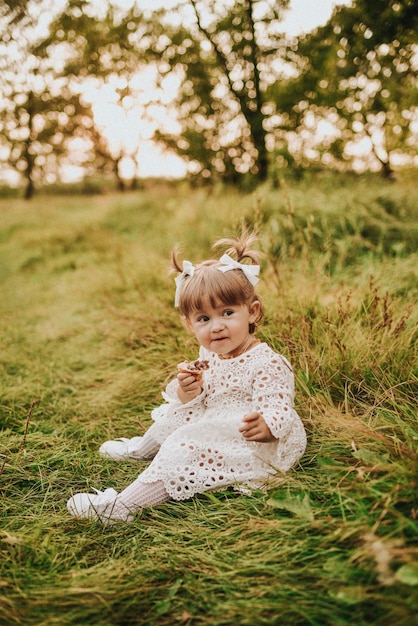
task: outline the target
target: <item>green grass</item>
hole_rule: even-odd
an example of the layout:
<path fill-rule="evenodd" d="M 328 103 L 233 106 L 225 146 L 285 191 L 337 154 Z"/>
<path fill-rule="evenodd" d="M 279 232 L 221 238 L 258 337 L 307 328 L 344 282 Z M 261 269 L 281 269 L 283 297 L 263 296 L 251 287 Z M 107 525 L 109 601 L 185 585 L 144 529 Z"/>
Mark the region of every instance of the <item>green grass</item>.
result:
<path fill-rule="evenodd" d="M 251 196 L 214 188 L 210 191 L 163 187 L 120 196 L 74 197 L 38 197 L 31 203 L 10 199 L 0 201 L 0 490 L 0 624 L 48 626 L 184 625 L 412 626 L 418 613 L 418 444 L 417 409 L 418 193 L 413 179 L 388 184 L 372 177 L 312 177 L 310 181 L 283 184 L 280 190 L 261 188 Z M 142 434 L 150 424 L 150 411 L 160 402 L 162 389 L 180 360 L 196 356 L 195 340 L 185 332 L 173 307 L 173 278 L 168 276 L 168 258 L 174 243 L 181 242 L 186 258 L 197 261 L 210 255 L 212 241 L 235 232 L 243 220 L 260 228 L 264 272 L 260 289 L 268 312 L 260 335 L 292 361 L 296 376 L 297 408 L 306 425 L 310 443 L 298 468 L 277 477 L 269 490 L 246 496 L 227 491 L 144 510 L 132 524 L 109 527 L 73 520 L 64 508 L 70 493 L 95 487 L 122 489 L 147 465 L 102 460 L 96 451 L 101 442 L 113 436 Z"/>

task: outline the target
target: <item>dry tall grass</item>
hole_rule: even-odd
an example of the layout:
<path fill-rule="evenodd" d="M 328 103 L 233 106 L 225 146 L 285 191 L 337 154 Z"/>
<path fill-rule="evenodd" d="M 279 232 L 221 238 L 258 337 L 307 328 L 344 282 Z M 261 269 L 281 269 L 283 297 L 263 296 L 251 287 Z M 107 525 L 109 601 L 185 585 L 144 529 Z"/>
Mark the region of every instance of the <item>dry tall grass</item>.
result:
<path fill-rule="evenodd" d="M 221 190 L 159 189 L 122 196 L 36 199 L 32 204 L 1 200 L 0 255 L 1 438 L 0 623 L 44 626 L 145 624 L 328 626 L 411 626 L 418 612 L 418 515 L 417 492 L 418 431 L 416 423 L 417 361 L 418 230 L 417 191 L 412 180 L 384 184 L 380 181 L 327 177 L 246 195 Z M 160 392 L 179 360 L 196 355 L 195 341 L 185 333 L 174 310 L 172 279 L 167 277 L 169 252 L 174 244 L 181 241 L 186 258 L 197 261 L 211 253 L 211 242 L 234 231 L 243 220 L 260 228 L 264 276 L 261 288 L 268 314 L 260 335 L 291 360 L 296 374 L 297 406 L 310 434 L 307 452 L 300 465 L 287 475 L 279 475 L 268 491 L 246 496 L 228 492 L 209 495 L 144 511 L 133 524 L 103 528 L 94 523 L 73 521 L 64 507 L 70 493 L 92 487 L 124 487 L 144 465 L 106 461 L 97 455 L 98 444 L 110 437 L 142 433 L 150 423 L 150 410 L 160 402 Z"/>

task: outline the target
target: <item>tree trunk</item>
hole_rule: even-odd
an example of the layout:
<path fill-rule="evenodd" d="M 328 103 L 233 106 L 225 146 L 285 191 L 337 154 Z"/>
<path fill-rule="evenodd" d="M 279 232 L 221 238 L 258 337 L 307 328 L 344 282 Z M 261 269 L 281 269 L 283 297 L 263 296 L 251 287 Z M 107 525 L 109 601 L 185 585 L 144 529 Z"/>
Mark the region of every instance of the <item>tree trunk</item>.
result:
<path fill-rule="evenodd" d="M 28 93 L 27 112 L 29 117 L 28 122 L 28 137 L 25 143 L 22 155 L 25 161 L 25 168 L 24 173 L 26 181 L 27 181 L 24 194 L 25 200 L 30 200 L 33 196 L 35 192 L 35 188 L 33 180 L 33 171 L 35 163 L 35 159 L 30 150 L 32 142 L 33 132 L 34 104 L 34 95 L 32 91 Z"/>
<path fill-rule="evenodd" d="M 380 160 L 382 166 L 381 171 L 383 178 L 389 180 L 393 178 L 394 178 L 394 172 L 390 165 L 389 161 L 384 161 Z"/>
<path fill-rule="evenodd" d="M 251 53 L 249 59 L 252 66 L 252 81 L 254 85 L 255 93 L 255 97 L 246 106 L 241 99 L 241 105 L 243 113 L 250 127 L 253 142 L 258 154 L 255 167 L 259 181 L 264 182 L 268 176 L 269 163 L 266 145 L 266 133 L 263 126 L 264 116 L 262 111 L 263 99 L 260 86 L 259 57 L 259 50 L 256 37 L 254 18 L 254 9 L 252 0 L 245 0 L 244 5 L 244 10 L 247 20 L 249 29 L 251 33 L 251 42 L 250 40 Z M 254 109 L 252 105 L 256 105 Z"/>
<path fill-rule="evenodd" d="M 117 157 L 119 158 L 114 159 L 114 173 L 116 178 L 117 186 L 117 191 L 122 192 L 126 191 L 126 187 L 125 182 L 121 176 L 120 173 L 119 164 L 121 160 L 122 157 Z"/>
<path fill-rule="evenodd" d="M 35 189 L 33 182 L 31 178 L 29 178 L 26 185 L 24 195 L 24 200 L 28 200 L 32 199 L 33 195 L 34 195 Z"/>

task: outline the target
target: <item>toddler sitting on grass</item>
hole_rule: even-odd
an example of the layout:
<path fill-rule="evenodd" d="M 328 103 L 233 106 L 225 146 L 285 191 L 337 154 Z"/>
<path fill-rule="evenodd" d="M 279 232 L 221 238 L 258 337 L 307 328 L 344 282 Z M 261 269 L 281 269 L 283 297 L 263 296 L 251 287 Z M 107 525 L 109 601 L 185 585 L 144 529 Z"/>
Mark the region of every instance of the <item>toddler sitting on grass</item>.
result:
<path fill-rule="evenodd" d="M 115 459 L 153 459 L 148 467 L 127 487 L 119 493 L 113 489 L 72 495 L 67 504 L 68 511 L 76 518 L 90 518 L 109 524 L 119 521 L 133 521 L 135 513 L 143 508 L 161 504 L 171 499 L 179 501 L 207 491 L 231 488 L 242 490 L 263 486 L 272 474 L 289 470 L 303 455 L 306 445 L 305 429 L 294 407 L 294 377 L 289 362 L 256 337 L 255 332 L 263 317 L 263 304 L 255 291 L 259 270 L 257 253 L 251 247 L 256 237 L 245 232 L 238 240 L 220 240 L 217 244 L 229 245 L 229 250 L 218 260 L 207 260 L 195 266 L 186 260 L 181 268 L 175 252 L 172 261 L 177 275 L 175 303 L 185 324 L 200 344 L 199 357 L 191 368 L 183 363 L 175 379 L 169 383 L 163 395 L 164 403 L 152 412 L 153 423 L 144 436 L 105 442 L 100 449 L 101 455 Z"/>

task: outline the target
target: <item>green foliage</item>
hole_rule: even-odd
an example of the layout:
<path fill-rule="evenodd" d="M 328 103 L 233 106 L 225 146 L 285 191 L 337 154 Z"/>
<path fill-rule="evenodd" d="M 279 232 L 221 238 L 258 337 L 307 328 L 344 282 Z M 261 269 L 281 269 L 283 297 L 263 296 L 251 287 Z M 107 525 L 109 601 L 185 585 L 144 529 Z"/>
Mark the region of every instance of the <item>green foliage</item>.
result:
<path fill-rule="evenodd" d="M 0 421 L 2 432 L 0 455 L 0 538 L 0 624 L 60 626 L 141 624 L 153 626 L 184 624 L 335 626 L 406 626 L 413 623 L 418 610 L 418 512 L 417 489 L 418 431 L 416 423 L 417 365 L 417 193 L 414 179 L 397 182 L 312 175 L 309 181 L 281 180 L 281 191 L 261 187 L 251 195 L 214 188 L 210 191 L 162 186 L 120 196 L 45 197 L 34 200 L 31 207 L 17 199 L 0 200 L 0 346 Z M 150 411 L 161 402 L 160 392 L 180 361 L 196 354 L 195 340 L 185 332 L 173 307 L 173 279 L 168 274 L 170 248 L 180 241 L 185 258 L 196 261 L 209 257 L 213 240 L 234 233 L 243 221 L 260 228 L 260 243 L 264 257 L 260 289 L 268 314 L 260 335 L 291 360 L 295 372 L 297 409 L 308 429 L 308 449 L 298 468 L 276 478 L 268 489 L 247 496 L 227 491 L 144 510 L 131 525 L 103 526 L 73 520 L 64 505 L 71 492 L 128 485 L 147 464 L 117 463 L 99 458 L 97 448 L 105 438 L 140 435 L 150 424 Z"/>
<path fill-rule="evenodd" d="M 282 130 L 296 130 L 306 149 L 299 152 L 298 161 L 305 165 L 312 160 L 337 167 L 355 163 L 355 153 L 350 152 L 350 142 L 361 142 L 369 146 L 362 166 L 380 167 L 384 176 L 389 177 L 395 168 L 396 156 L 402 153 L 412 163 L 415 156 L 416 135 L 414 125 L 417 102 L 417 86 L 415 60 L 418 31 L 418 6 L 416 0 L 402 0 L 398 2 L 356 0 L 351 6 L 338 6 L 327 24 L 300 38 L 295 46 L 288 49 L 287 58 L 294 71 L 290 80 L 270 85 L 269 93 L 283 117 Z M 331 123 L 335 128 L 327 137 L 318 140 L 313 133 L 321 122 Z M 311 149 L 311 159 L 307 157 L 307 147 Z M 305 135 L 311 135 L 310 141 L 303 141 Z"/>
<path fill-rule="evenodd" d="M 99 3 L 77 0 L 49 4 L 44 0 L 9 0 L 0 11 L 0 41 L 4 55 L 0 59 L 0 79 L 2 86 L 0 141 L 4 163 L 2 170 L 24 181 L 28 199 L 38 186 L 58 182 L 70 163 L 90 178 L 101 176 L 108 187 L 113 179 L 120 191 L 131 185 L 131 176 L 123 166 L 127 164 L 135 171 L 141 171 L 140 154 L 142 139 L 137 128 L 129 139 L 112 140 L 107 124 L 94 114 L 89 99 L 93 91 L 105 87 L 113 91 L 115 111 L 128 121 L 132 113 L 148 125 L 145 135 L 184 158 L 191 178 L 214 184 L 221 180 L 248 191 L 286 167 L 292 167 L 297 174 L 313 166 L 341 171 L 378 170 L 389 178 L 399 168 L 416 165 L 418 84 L 416 78 L 417 0 L 377 1 L 355 0 L 349 5 L 337 6 L 327 24 L 306 35 L 291 39 L 283 33 L 281 23 L 290 0 L 231 0 L 226 3 L 210 0 L 181 0 L 169 7 L 141 10 L 141 3 L 120 4 L 107 0 Z M 165 86 L 180 81 L 174 100 L 169 102 Z M 36 27 L 38 11 L 51 18 L 46 29 Z M 156 104 L 165 107 L 170 124 L 163 123 Z M 155 72 L 150 88 L 149 76 Z"/>
<path fill-rule="evenodd" d="M 203 177 L 215 181 L 220 178 L 235 184 L 256 173 L 258 182 L 266 180 L 268 172 L 268 165 L 266 120 L 268 116 L 263 109 L 265 85 L 271 78 L 271 67 L 283 44 L 281 33 L 277 30 L 277 26 L 289 4 L 288 0 L 278 2 L 249 0 L 224 4 L 215 2 L 198 2 L 190 1 L 196 24 L 172 26 L 169 17 L 173 10 L 168 10 L 167 28 L 168 42 L 161 56 L 168 68 L 183 77 L 176 102 L 181 132 L 170 137 L 163 133 L 157 133 L 158 138 L 165 142 L 192 163 Z M 180 14 L 184 5 L 180 3 L 177 9 Z"/>
<path fill-rule="evenodd" d="M 4 0 L 0 9 L 0 17 L 3 23 L 9 26 L 19 22 L 24 21 L 25 17 L 25 10 L 27 9 L 28 1 L 30 0 Z M 0 30 L 0 39 L 3 40 L 3 34 Z"/>

